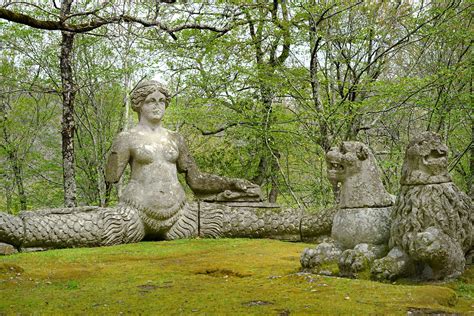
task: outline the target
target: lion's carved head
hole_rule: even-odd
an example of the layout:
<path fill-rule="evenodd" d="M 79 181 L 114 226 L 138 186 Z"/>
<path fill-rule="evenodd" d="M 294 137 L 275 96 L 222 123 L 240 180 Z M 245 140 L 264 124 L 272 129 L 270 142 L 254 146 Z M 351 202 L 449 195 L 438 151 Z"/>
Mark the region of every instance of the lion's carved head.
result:
<path fill-rule="evenodd" d="M 341 183 L 340 199 L 339 204 L 339 208 L 376 207 L 383 207 L 393 205 L 393 198 L 385 189 L 382 183 L 374 155 L 366 145 L 360 142 L 351 141 L 347 141 L 342 143 L 339 147 L 334 147 L 326 154 L 327 168 L 327 175 L 329 180 L 332 184 Z"/>
<path fill-rule="evenodd" d="M 437 134 L 432 132 L 424 132 L 413 138 L 408 145 L 405 156 L 400 183 L 404 185 L 434 184 L 439 183 L 451 182 L 451 178 L 448 172 L 447 164 L 448 166 L 448 147 L 441 141 L 441 137 Z"/>

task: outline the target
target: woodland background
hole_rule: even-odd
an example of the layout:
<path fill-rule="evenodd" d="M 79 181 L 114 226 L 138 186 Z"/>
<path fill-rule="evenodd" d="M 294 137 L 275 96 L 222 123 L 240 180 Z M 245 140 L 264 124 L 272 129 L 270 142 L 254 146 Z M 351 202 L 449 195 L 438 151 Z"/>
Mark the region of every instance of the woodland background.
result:
<path fill-rule="evenodd" d="M 473 3 L 469 1 L 215 1 L 198 4 L 167 1 L 71 1 L 0 1 L 0 210 L 13 213 L 26 209 L 80 205 L 103 205 L 116 203 L 122 183 L 111 189 L 104 181 L 104 164 L 114 136 L 134 124 L 135 114 L 130 109 L 129 91 L 142 79 L 157 77 L 166 83 L 175 96 L 163 121 L 167 127 L 184 135 L 199 166 L 205 171 L 228 176 L 245 178 L 262 185 L 268 199 L 286 205 L 317 209 L 333 204 L 332 189 L 325 176 L 324 152 L 344 140 L 360 140 L 369 145 L 376 155 L 386 188 L 396 195 L 405 146 L 412 135 L 427 130 L 440 133 L 450 148 L 450 170 L 456 183 L 473 197 L 474 146 L 472 44 Z"/>

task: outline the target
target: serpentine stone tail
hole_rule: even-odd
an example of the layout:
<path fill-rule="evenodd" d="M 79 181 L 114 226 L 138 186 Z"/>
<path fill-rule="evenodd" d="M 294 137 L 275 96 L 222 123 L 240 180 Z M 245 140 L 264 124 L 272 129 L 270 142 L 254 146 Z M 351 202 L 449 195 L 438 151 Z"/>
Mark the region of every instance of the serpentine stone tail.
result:
<path fill-rule="evenodd" d="M 178 214 L 178 219 L 166 234 L 165 239 L 170 240 L 195 237 L 198 236 L 199 215 L 198 214 L 198 205 L 195 203 L 191 203 L 189 204 L 185 204 Z"/>
<path fill-rule="evenodd" d="M 102 246 L 136 242 L 140 241 L 144 236 L 143 226 L 135 209 L 124 206 L 114 208 L 82 207 L 67 209 L 57 209 L 43 210 L 32 212 L 28 211 L 22 212 L 17 217 L 4 213 L 0 213 L 0 241 L 11 244 L 18 248 L 58 248 Z"/>
<path fill-rule="evenodd" d="M 16 246 L 20 246 L 23 240 L 24 234 L 24 225 L 23 221 L 20 217 L 14 216 L 0 211 L 0 241 Z"/>
<path fill-rule="evenodd" d="M 234 238 L 238 237 L 255 238 L 272 238 L 295 241 L 309 239 L 330 233 L 334 209 L 327 209 L 315 214 L 307 213 L 298 209 L 282 208 L 274 204 L 254 203 L 231 203 L 221 204 L 219 208 L 214 204 L 201 202 L 199 205 L 199 235 L 203 237 L 225 237 Z"/>
<path fill-rule="evenodd" d="M 297 209 L 282 208 L 274 204 L 256 203 L 221 203 L 194 202 L 185 204 L 170 220 L 176 218 L 163 230 L 157 230 L 147 224 L 146 215 L 137 208 L 122 204 L 113 208 L 85 207 L 49 209 L 34 211 L 25 211 L 16 216 L 0 212 L 0 242 L 7 243 L 21 250 L 105 246 L 137 242 L 145 238 L 153 240 L 160 239 L 169 240 L 194 237 L 215 238 L 223 237 L 272 238 L 287 240 L 306 240 L 330 233 L 334 209 L 330 209 L 314 214 L 307 213 Z"/>

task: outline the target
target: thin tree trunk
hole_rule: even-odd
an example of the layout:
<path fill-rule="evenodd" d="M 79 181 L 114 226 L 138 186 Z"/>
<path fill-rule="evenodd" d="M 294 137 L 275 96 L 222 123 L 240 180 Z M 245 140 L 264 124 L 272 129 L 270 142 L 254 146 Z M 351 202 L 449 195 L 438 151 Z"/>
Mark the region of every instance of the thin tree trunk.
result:
<path fill-rule="evenodd" d="M 474 150 L 474 121 L 471 126 L 471 138 L 470 157 L 470 162 L 469 175 L 468 186 L 468 190 L 470 197 L 474 200 Z"/>
<path fill-rule="evenodd" d="M 259 164 L 257 169 L 257 173 L 255 177 L 253 179 L 252 177 L 252 182 L 258 185 L 262 185 L 265 179 L 265 175 L 267 166 L 267 161 L 266 157 L 262 154 L 262 155 L 260 158 Z"/>
<path fill-rule="evenodd" d="M 127 33 L 125 45 L 126 45 L 124 54 L 123 55 L 123 66 L 125 70 L 124 85 L 124 117 L 123 121 L 124 123 L 123 127 L 123 131 L 128 131 L 130 127 L 131 123 L 131 118 L 130 114 L 131 104 L 130 94 L 131 88 L 131 72 L 129 68 L 128 60 L 129 56 L 129 33 Z M 121 196 L 124 188 L 124 177 L 121 177 L 119 181 L 116 186 L 117 188 L 117 193 L 119 197 Z M 109 188 L 108 193 L 110 195 L 111 190 Z M 127 27 L 130 29 L 130 25 Z M 108 200 L 110 197 L 108 195 Z"/>
<path fill-rule="evenodd" d="M 12 209 L 12 193 L 11 182 L 7 182 L 4 186 L 6 203 L 6 212 L 9 214 L 13 214 Z M 9 179 L 8 179 L 6 180 L 11 180 Z"/>
<path fill-rule="evenodd" d="M 272 157 L 272 161 L 270 173 L 271 172 L 270 176 L 271 178 L 271 189 L 268 197 L 268 201 L 271 203 L 276 203 L 279 192 L 278 183 L 277 181 L 279 172 L 278 162 L 275 160 L 280 158 L 280 154 L 278 151 L 274 151 Z"/>
<path fill-rule="evenodd" d="M 8 153 L 10 161 L 12 166 L 14 178 L 14 181 L 16 185 L 18 193 L 18 195 L 20 203 L 20 210 L 26 210 L 27 208 L 27 201 L 25 192 L 24 187 L 22 175 L 20 163 L 18 161 L 17 153 L 9 151 Z"/>
<path fill-rule="evenodd" d="M 268 201 L 271 203 L 275 203 L 277 199 L 279 192 L 278 186 L 277 179 L 279 172 L 278 164 L 276 160 L 280 155 L 273 147 L 271 141 L 272 137 L 269 133 L 271 128 L 272 120 L 273 104 L 272 106 L 273 95 L 270 89 L 265 86 L 261 87 L 262 100 L 264 107 L 264 120 L 263 125 L 265 130 L 264 135 L 264 144 L 266 148 L 263 150 L 269 152 L 268 156 L 268 160 L 265 164 L 269 164 L 270 169 L 267 174 L 264 174 L 264 177 L 267 181 L 270 180 L 271 187 L 268 196 Z"/>
<path fill-rule="evenodd" d="M 467 188 L 470 196 L 474 201 L 474 119 L 471 118 L 471 135 L 470 160 L 469 177 L 468 182 L 468 186 Z M 473 81 L 471 76 L 470 87 L 470 94 L 472 97 L 473 89 Z"/>
<path fill-rule="evenodd" d="M 3 147 L 7 153 L 9 162 L 13 173 L 13 182 L 15 183 L 20 203 L 20 210 L 27 210 L 27 201 L 26 194 L 24 188 L 22 173 L 22 167 L 20 162 L 18 158 L 18 150 L 16 146 L 10 142 L 10 136 L 6 127 L 4 123 L 3 125 L 2 123 L 4 143 Z M 11 190 L 11 186 L 8 186 L 7 193 L 7 210 L 10 214 L 12 203 Z M 3 123 L 3 118 L 1 122 Z"/>
<path fill-rule="evenodd" d="M 312 90 L 312 97 L 314 104 L 315 109 L 319 115 L 318 120 L 319 129 L 320 135 L 318 143 L 323 149 L 326 153 L 330 149 L 330 145 L 328 127 L 325 120 L 324 109 L 323 105 L 320 98 L 320 84 L 319 80 L 317 76 L 318 69 L 317 52 L 319 48 L 319 44 L 322 38 L 316 36 L 316 30 L 312 25 L 310 28 L 310 39 L 312 48 L 311 50 L 310 73 L 310 78 Z"/>
<path fill-rule="evenodd" d="M 121 46 L 123 47 L 122 54 L 122 66 L 125 71 L 123 81 L 124 94 L 123 98 L 124 102 L 123 125 L 122 130 L 127 132 L 132 124 L 132 118 L 130 114 L 131 105 L 131 101 L 130 94 L 132 87 L 132 71 L 129 63 L 131 47 L 133 42 L 132 33 L 132 25 L 128 24 L 126 28 L 123 29 L 124 33 L 122 36 L 126 39 Z M 124 183 L 125 177 L 122 176 L 117 184 L 116 183 L 117 195 L 120 197 L 122 193 L 125 186 Z M 132 0 L 128 0 L 126 4 L 127 6 L 127 13 L 130 14 L 132 7 Z M 110 196 L 112 187 L 111 184 L 106 184 L 108 185 L 107 194 L 107 201 L 110 200 Z M 157 9 L 156 11 L 158 15 L 159 9 L 159 2 L 156 3 Z"/>
<path fill-rule="evenodd" d="M 26 210 L 27 208 L 27 203 L 26 194 L 24 188 L 23 180 L 22 175 L 20 163 L 19 163 L 16 152 L 12 151 L 13 150 L 8 150 L 7 155 L 8 153 L 8 157 L 13 173 L 13 182 L 14 182 L 16 186 L 20 204 L 20 210 Z M 10 197 L 11 199 L 11 195 L 10 193 Z M 7 207 L 10 208 L 11 206 Z"/>

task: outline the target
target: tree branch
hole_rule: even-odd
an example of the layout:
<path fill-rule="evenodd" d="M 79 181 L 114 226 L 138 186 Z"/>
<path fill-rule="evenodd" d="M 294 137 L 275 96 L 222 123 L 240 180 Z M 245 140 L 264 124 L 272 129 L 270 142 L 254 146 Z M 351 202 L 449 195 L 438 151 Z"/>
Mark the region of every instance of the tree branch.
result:
<path fill-rule="evenodd" d="M 235 123 L 230 123 L 227 125 L 220 127 L 215 130 L 211 131 L 206 131 L 202 129 L 194 124 L 192 124 L 193 127 L 200 131 L 202 135 L 206 136 L 210 135 L 214 135 L 224 131 L 228 129 L 229 128 L 239 125 L 249 125 L 249 123 L 241 122 L 233 122 Z"/>
<path fill-rule="evenodd" d="M 187 29 L 192 29 L 207 30 L 220 33 L 227 33 L 231 28 L 220 28 L 213 26 L 197 24 L 198 23 L 188 23 L 175 27 L 170 27 L 158 21 L 151 21 L 127 15 L 118 15 L 107 18 L 100 17 L 97 19 L 93 19 L 86 23 L 74 24 L 70 24 L 65 22 L 48 20 L 43 20 L 37 19 L 25 14 L 12 11 L 4 8 L 0 8 L 0 18 L 9 21 L 26 25 L 34 28 L 48 30 L 57 30 L 75 33 L 84 33 L 108 24 L 124 22 L 129 23 L 138 23 L 145 27 L 156 27 L 171 34 L 174 32 L 178 32 Z"/>

